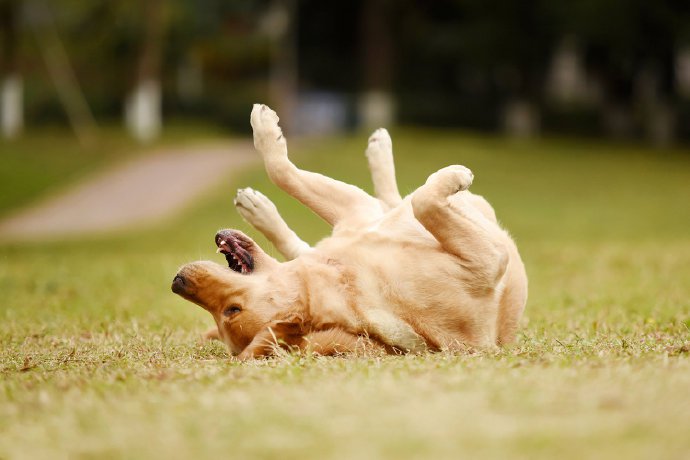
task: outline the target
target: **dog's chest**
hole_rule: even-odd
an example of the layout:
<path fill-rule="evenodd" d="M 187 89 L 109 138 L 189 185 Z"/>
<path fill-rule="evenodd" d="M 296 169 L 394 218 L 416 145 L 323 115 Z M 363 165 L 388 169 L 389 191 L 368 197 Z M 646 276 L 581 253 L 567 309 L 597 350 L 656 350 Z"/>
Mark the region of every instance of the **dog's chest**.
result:
<path fill-rule="evenodd" d="M 393 310 L 418 306 L 441 291 L 444 297 L 460 288 L 461 284 L 457 281 L 463 276 L 463 270 L 457 258 L 443 251 L 437 242 L 420 236 L 411 238 L 406 235 L 387 235 L 376 232 L 365 232 L 349 238 L 333 239 L 332 244 L 323 248 L 324 262 L 338 270 L 337 284 L 339 288 L 348 299 L 348 303 L 353 310 L 373 307 Z"/>

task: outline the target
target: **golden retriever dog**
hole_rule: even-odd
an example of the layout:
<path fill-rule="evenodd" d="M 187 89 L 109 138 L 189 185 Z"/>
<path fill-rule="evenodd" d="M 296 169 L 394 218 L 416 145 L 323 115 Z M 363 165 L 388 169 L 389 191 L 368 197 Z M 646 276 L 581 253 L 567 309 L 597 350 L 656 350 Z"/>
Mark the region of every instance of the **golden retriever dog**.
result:
<path fill-rule="evenodd" d="M 371 345 L 392 352 L 411 352 L 493 347 L 513 342 L 527 298 L 527 277 L 518 250 L 507 232 L 498 225 L 493 208 L 483 198 L 468 191 L 474 177 L 468 168 L 458 165 L 448 166 L 431 175 L 424 185 L 402 200 L 396 185 L 391 140 L 385 129 L 378 129 L 371 137 L 366 151 L 377 197 L 373 197 L 355 186 L 297 168 L 288 157 L 286 141 L 279 126 L 277 114 L 265 105 L 254 105 L 251 115 L 255 148 L 261 154 L 270 180 L 333 226 L 332 235 L 312 248 L 300 239 L 281 218 L 275 206 L 264 195 L 250 189 L 239 190 L 235 203 L 241 216 L 264 234 L 287 259 L 281 263 L 264 252 L 253 240 L 238 230 L 222 230 L 214 237 L 219 251 L 225 255 L 228 267 L 204 260 L 184 265 L 173 279 L 172 291 L 208 310 L 218 326 L 206 335 L 224 341 L 230 353 L 243 360 L 270 355 L 280 348 L 310 349 L 322 354 L 347 352 Z"/>

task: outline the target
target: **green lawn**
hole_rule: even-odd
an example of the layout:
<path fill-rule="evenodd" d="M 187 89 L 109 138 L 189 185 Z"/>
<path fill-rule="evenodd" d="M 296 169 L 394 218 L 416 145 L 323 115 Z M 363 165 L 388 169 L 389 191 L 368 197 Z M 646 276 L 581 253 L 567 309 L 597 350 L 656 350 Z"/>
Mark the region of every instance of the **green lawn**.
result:
<path fill-rule="evenodd" d="M 306 240 L 315 241 L 327 234 L 327 227 L 269 183 L 260 169 L 238 174 L 183 216 L 158 228 L 102 239 L 0 246 L 0 458 L 327 458 L 687 458 L 690 447 L 690 151 L 682 150 L 657 151 L 626 145 L 558 140 L 523 142 L 441 132 L 401 130 L 393 133 L 401 191 L 410 192 L 432 172 L 450 163 L 463 163 L 475 171 L 473 190 L 488 198 L 517 241 L 530 276 L 530 296 L 519 344 L 500 352 L 344 359 L 291 356 L 253 363 L 230 363 L 219 343 L 199 344 L 197 334 L 213 323 L 207 313 L 171 294 L 169 285 L 178 265 L 197 259 L 223 260 L 214 253 L 213 234 L 219 227 L 239 227 L 256 237 L 238 218 L 231 206 L 234 188 L 251 185 L 275 200 L 286 219 Z M 362 152 L 367 135 L 303 142 L 292 156 L 300 165 L 371 189 Z"/>

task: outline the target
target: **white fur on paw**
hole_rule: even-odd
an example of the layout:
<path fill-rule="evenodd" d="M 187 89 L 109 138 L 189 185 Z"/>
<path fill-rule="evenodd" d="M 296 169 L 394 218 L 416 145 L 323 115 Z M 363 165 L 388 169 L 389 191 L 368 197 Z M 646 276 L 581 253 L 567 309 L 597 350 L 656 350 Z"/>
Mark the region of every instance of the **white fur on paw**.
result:
<path fill-rule="evenodd" d="M 379 128 L 369 137 L 367 151 L 367 156 L 377 153 L 382 150 L 388 152 L 392 151 L 392 141 L 390 136 L 388 132 L 385 128 Z"/>
<path fill-rule="evenodd" d="M 278 124 L 279 118 L 277 114 L 267 106 L 262 104 L 254 104 L 250 118 L 250 122 L 253 129 L 254 139 L 254 145 L 261 153 L 265 154 L 269 153 L 274 149 L 270 148 L 281 144 L 285 145 L 285 140 L 280 127 Z"/>
<path fill-rule="evenodd" d="M 238 189 L 234 203 L 239 214 L 250 224 L 259 229 L 265 229 L 281 219 L 275 205 L 263 194 L 250 188 Z"/>
<path fill-rule="evenodd" d="M 367 323 L 367 332 L 372 333 L 385 343 L 405 351 L 414 352 L 420 352 L 426 350 L 426 343 L 414 330 L 410 325 L 390 312 L 382 309 L 370 309 L 365 312 L 364 316 Z"/>
<path fill-rule="evenodd" d="M 439 191 L 444 195 L 448 196 L 461 191 L 467 190 L 473 182 L 474 175 L 470 169 L 461 165 L 451 165 L 440 170 L 430 176 L 427 183 L 434 186 L 439 187 Z"/>

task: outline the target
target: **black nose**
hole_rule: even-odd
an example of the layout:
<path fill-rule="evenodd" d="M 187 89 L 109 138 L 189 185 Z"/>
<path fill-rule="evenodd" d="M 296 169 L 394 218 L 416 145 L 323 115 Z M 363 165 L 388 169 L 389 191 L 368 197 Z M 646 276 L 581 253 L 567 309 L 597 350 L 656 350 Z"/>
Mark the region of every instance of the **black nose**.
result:
<path fill-rule="evenodd" d="M 181 294 L 186 291 L 186 285 L 185 278 L 178 274 L 174 277 L 171 288 L 173 292 L 177 294 Z"/>

